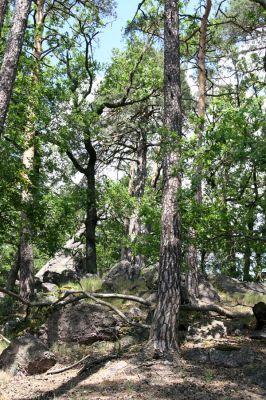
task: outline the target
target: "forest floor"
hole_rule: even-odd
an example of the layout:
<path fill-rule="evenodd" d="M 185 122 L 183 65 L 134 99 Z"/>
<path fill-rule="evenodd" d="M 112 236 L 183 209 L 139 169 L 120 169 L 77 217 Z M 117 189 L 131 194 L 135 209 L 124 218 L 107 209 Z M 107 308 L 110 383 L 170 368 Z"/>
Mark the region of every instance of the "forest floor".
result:
<path fill-rule="evenodd" d="M 186 356 L 193 344 L 188 342 L 183 345 L 181 349 L 182 357 L 179 365 L 175 365 L 168 362 L 156 361 L 139 363 L 137 358 L 140 348 L 134 345 L 127 353 L 116 359 L 94 367 L 79 374 L 79 369 L 73 369 L 57 375 L 42 374 L 28 377 L 22 376 L 10 377 L 4 374 L 0 375 L 0 400 L 83 400 L 87 399 L 94 400 L 186 400 L 249 400 L 266 399 L 266 384 L 264 380 L 266 368 L 266 350 L 265 341 L 256 341 L 243 337 L 231 337 L 221 342 L 242 345 L 255 351 L 257 355 L 256 362 L 240 368 L 222 368 L 191 361 Z M 57 369 L 69 364 L 72 359 L 61 355 L 60 363 L 53 368 Z M 200 343 L 200 347 L 216 347 L 221 341 Z"/>

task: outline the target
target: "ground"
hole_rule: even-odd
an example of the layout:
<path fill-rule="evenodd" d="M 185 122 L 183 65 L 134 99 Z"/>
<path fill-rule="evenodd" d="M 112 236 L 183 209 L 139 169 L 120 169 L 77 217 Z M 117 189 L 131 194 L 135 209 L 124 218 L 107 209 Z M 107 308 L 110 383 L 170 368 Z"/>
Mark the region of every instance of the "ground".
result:
<path fill-rule="evenodd" d="M 257 371 L 265 373 L 266 365 L 266 352 L 265 341 L 253 341 L 247 338 L 240 339 L 231 337 L 231 344 L 247 346 L 254 350 L 258 356 L 256 363 L 240 368 L 218 368 L 211 365 L 200 365 L 186 359 L 186 355 L 193 343 L 184 343 L 181 350 L 182 357 L 179 366 L 160 361 L 154 361 L 138 362 L 138 356 L 140 348 L 136 346 L 119 358 L 94 367 L 79 374 L 80 367 L 57 375 L 49 375 L 45 374 L 28 377 L 22 376 L 12 378 L 2 375 L 2 381 L 0 385 L 0 400 L 83 400 L 87 399 L 94 400 L 199 400 L 252 400 L 265 399 L 266 394 L 265 381 L 261 380 L 256 384 L 251 382 L 249 378 L 252 375 L 256 382 Z M 70 358 L 61 356 L 60 365 L 58 364 L 55 369 L 62 367 L 70 362 Z M 205 347 L 218 345 L 217 341 L 205 343 Z"/>

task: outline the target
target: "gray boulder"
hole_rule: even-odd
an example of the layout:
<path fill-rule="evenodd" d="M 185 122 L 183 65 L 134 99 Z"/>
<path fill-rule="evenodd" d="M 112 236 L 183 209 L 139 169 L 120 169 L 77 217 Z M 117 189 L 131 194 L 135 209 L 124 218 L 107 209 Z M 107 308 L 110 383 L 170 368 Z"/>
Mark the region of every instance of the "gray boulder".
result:
<path fill-rule="evenodd" d="M 219 302 L 220 298 L 212 283 L 201 274 L 199 276 L 199 298 L 202 302 L 207 303 Z M 141 272 L 141 276 L 142 276 L 148 289 L 153 290 L 153 291 L 157 290 L 159 273 L 158 272 L 159 265 L 155 263 L 155 265 L 143 268 Z M 181 295 L 182 303 L 188 303 L 189 299 L 186 287 L 186 275 L 181 273 Z"/>
<path fill-rule="evenodd" d="M 199 341 L 206 340 L 219 339 L 227 336 L 227 329 L 223 322 L 216 320 L 214 320 L 210 323 L 205 324 L 199 323 L 195 325 L 189 326 L 188 331 L 187 338 L 188 340 Z"/>
<path fill-rule="evenodd" d="M 83 274 L 85 272 L 80 270 L 83 263 L 82 262 L 84 250 L 84 246 L 81 241 L 81 235 L 85 232 L 83 227 L 76 235 L 75 237 L 70 239 L 65 245 L 63 249 L 57 253 L 55 255 L 48 263 L 44 265 L 36 275 L 36 279 L 40 282 L 52 283 L 58 285 L 63 284 L 69 281 L 76 280 L 79 278 L 79 274 Z"/>
<path fill-rule="evenodd" d="M 236 293 L 242 294 L 244 295 L 248 293 L 255 293 L 256 295 L 260 294 L 262 295 L 266 295 L 266 283 L 245 282 L 239 281 L 238 279 L 232 278 L 221 274 L 219 275 L 215 275 L 211 277 L 211 281 L 214 286 L 218 288 L 224 292 L 234 295 Z"/>
<path fill-rule="evenodd" d="M 117 339 L 118 322 L 107 308 L 96 304 L 80 303 L 75 305 L 71 304 L 61 309 L 55 310 L 48 319 L 47 324 L 47 339 L 49 346 L 56 342 L 65 342 L 69 343 L 73 342 L 86 344 L 90 344 L 99 341 L 111 341 Z"/>
<path fill-rule="evenodd" d="M 4 350 L 0 356 L 0 365 L 3 370 L 13 375 L 20 374 L 31 375 L 44 373 L 56 364 L 56 358 L 54 354 L 48 350 L 48 348 L 38 339 L 31 335 L 27 334 L 27 335 L 19 337 L 13 340 L 9 346 Z"/>
<path fill-rule="evenodd" d="M 140 267 L 136 265 L 132 265 L 129 261 L 125 260 L 122 260 L 113 266 L 104 278 L 103 282 L 103 286 L 111 290 L 113 290 L 123 282 L 129 281 L 133 281 L 134 279 L 138 279 L 140 274 Z"/>

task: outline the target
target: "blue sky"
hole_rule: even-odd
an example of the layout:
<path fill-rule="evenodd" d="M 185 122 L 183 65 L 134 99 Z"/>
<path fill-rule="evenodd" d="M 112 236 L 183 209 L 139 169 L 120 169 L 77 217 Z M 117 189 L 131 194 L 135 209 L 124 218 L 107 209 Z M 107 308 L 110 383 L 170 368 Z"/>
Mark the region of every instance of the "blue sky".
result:
<path fill-rule="evenodd" d="M 112 49 L 115 48 L 121 48 L 123 45 L 123 38 L 122 40 L 123 29 L 126 25 L 127 21 L 132 19 L 137 9 L 140 0 L 116 0 L 117 4 L 116 13 L 118 17 L 104 29 L 99 38 L 100 40 L 99 46 L 95 50 L 95 58 L 97 61 L 107 63 L 111 61 Z M 192 11 L 197 0 L 190 0 L 188 7 L 188 13 Z"/>
<path fill-rule="evenodd" d="M 126 25 L 127 21 L 132 19 L 137 9 L 140 0 L 117 0 L 117 6 L 116 11 L 117 17 L 109 26 L 105 28 L 103 32 L 100 36 L 100 42 L 99 46 L 95 51 L 95 60 L 102 62 L 110 62 L 113 48 L 121 48 L 123 44 L 122 43 L 122 39 L 123 29 Z"/>

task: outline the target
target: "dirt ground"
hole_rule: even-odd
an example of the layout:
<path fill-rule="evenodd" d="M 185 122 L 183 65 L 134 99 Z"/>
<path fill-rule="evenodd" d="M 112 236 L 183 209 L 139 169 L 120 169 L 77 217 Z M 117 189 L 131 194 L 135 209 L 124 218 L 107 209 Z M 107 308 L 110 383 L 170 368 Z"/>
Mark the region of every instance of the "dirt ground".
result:
<path fill-rule="evenodd" d="M 182 347 L 182 359 L 178 366 L 167 362 L 159 361 L 136 363 L 136 349 L 118 359 L 104 363 L 79 373 L 81 367 L 56 375 L 49 375 L 45 374 L 28 377 L 18 376 L 0 381 L 0 400 L 83 400 L 87 399 L 94 400 L 214 400 L 257 400 L 266 398 L 266 342 L 252 341 L 246 338 L 244 345 L 253 349 L 257 355 L 256 363 L 240 368 L 218 368 L 211 365 L 202 365 L 186 360 L 186 354 L 193 345 L 189 343 Z M 61 363 L 56 365 L 54 369 L 65 366 Z M 208 346 L 212 346 L 216 343 L 209 343 Z"/>

